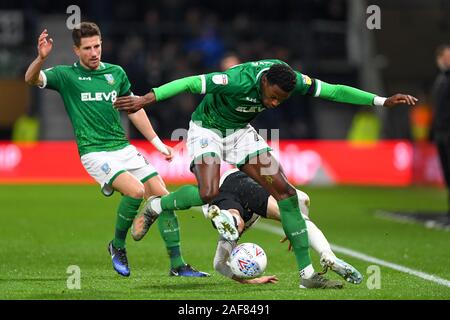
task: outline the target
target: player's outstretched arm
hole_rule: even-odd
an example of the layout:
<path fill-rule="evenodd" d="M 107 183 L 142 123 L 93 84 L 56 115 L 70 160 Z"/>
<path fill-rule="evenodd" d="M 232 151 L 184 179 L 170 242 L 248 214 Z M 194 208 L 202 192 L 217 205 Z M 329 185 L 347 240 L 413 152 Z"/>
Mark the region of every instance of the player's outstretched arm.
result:
<path fill-rule="evenodd" d="M 130 96 L 120 97 L 114 102 L 114 107 L 119 110 L 131 113 L 135 112 L 149 105 L 169 98 L 179 94 L 187 92 L 192 93 L 202 93 L 202 81 L 200 76 L 190 76 L 173 81 L 153 89 L 148 93 L 141 97 Z"/>
<path fill-rule="evenodd" d="M 314 96 L 333 101 L 338 102 L 360 105 L 367 105 L 391 107 L 402 104 L 406 104 L 412 106 L 419 100 L 413 96 L 405 94 L 396 94 L 387 98 L 376 96 L 375 94 L 358 89 L 351 86 L 330 84 L 315 78 L 315 90 Z"/>
<path fill-rule="evenodd" d="M 156 147 L 158 151 L 162 153 L 167 161 L 172 161 L 174 154 L 172 148 L 164 144 L 160 139 L 154 130 L 148 117 L 145 111 L 142 109 L 136 112 L 128 114 L 130 120 L 137 129 L 141 132 L 144 137 Z"/>
<path fill-rule="evenodd" d="M 50 53 L 52 49 L 53 45 L 53 39 L 49 38 L 47 41 L 48 35 L 47 29 L 45 29 L 40 35 L 38 39 L 38 46 L 37 44 L 38 55 L 36 59 L 31 63 L 26 72 L 25 77 L 25 82 L 30 85 L 34 85 L 43 86 L 43 79 L 40 73 L 43 64 Z"/>

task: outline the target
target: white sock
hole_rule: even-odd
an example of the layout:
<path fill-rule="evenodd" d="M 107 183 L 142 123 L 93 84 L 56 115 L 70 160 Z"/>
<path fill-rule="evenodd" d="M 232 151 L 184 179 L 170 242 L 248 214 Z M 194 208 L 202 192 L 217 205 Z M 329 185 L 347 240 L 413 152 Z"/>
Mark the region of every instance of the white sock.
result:
<path fill-rule="evenodd" d="M 314 273 L 314 269 L 312 265 L 312 263 L 305 268 L 301 270 L 300 271 L 300 277 L 304 279 L 308 279 L 312 277 Z"/>
<path fill-rule="evenodd" d="M 328 241 L 322 232 L 312 221 L 305 219 L 307 228 L 309 241 L 311 248 L 315 251 L 321 256 L 325 253 L 335 256 L 331 249 L 330 245 Z"/>
<path fill-rule="evenodd" d="M 162 210 L 163 211 L 161 207 L 161 198 L 154 198 L 150 203 L 150 205 L 151 209 L 155 211 L 156 213 L 161 214 Z"/>

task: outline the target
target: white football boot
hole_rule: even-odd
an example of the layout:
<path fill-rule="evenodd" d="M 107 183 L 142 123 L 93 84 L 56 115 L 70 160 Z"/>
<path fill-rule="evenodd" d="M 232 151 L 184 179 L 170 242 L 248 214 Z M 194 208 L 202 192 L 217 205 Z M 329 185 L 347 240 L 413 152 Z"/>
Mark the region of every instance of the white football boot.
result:
<path fill-rule="evenodd" d="M 324 269 L 324 274 L 328 268 L 329 268 L 340 276 L 348 282 L 355 284 L 361 284 L 363 277 L 358 270 L 348 263 L 338 258 L 334 254 L 328 253 L 323 253 L 320 260 L 320 263 Z"/>
<path fill-rule="evenodd" d="M 229 241 L 236 241 L 239 237 L 239 233 L 235 225 L 234 220 L 231 214 L 226 210 L 221 210 L 217 205 L 211 205 L 208 209 L 207 215 L 214 223 L 220 235 L 224 238 Z"/>

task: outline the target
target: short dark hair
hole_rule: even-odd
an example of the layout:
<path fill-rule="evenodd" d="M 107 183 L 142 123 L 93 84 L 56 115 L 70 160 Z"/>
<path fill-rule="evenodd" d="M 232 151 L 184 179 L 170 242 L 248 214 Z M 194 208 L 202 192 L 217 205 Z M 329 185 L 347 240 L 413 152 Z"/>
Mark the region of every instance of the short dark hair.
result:
<path fill-rule="evenodd" d="M 283 64 L 275 64 L 270 67 L 266 74 L 266 77 L 270 85 L 277 85 L 284 91 L 288 93 L 295 89 L 296 83 L 296 75 L 290 66 Z"/>
<path fill-rule="evenodd" d="M 436 50 L 436 57 L 440 57 L 444 52 L 446 49 L 450 49 L 450 44 L 442 44 L 438 46 Z"/>
<path fill-rule="evenodd" d="M 101 33 L 99 28 L 96 23 L 90 22 L 82 22 L 73 29 L 72 34 L 72 38 L 75 46 L 79 47 L 81 44 L 81 40 L 82 38 L 86 38 L 94 36 L 99 36 L 101 39 Z"/>

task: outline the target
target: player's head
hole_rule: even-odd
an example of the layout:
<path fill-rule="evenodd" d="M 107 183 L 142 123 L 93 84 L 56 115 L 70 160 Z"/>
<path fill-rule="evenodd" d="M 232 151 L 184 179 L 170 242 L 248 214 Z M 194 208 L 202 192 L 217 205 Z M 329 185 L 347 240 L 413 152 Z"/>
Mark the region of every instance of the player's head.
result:
<path fill-rule="evenodd" d="M 101 33 L 99 27 L 95 23 L 91 22 L 83 22 L 74 28 L 72 32 L 72 36 L 74 44 L 74 49 L 75 53 L 79 58 L 82 65 L 92 70 L 94 70 L 98 68 L 100 64 L 101 54 L 102 50 L 101 45 Z"/>
<path fill-rule="evenodd" d="M 444 44 L 439 46 L 436 50 L 436 60 L 437 64 L 440 69 L 445 71 L 450 69 L 450 44 Z"/>
<path fill-rule="evenodd" d="M 270 68 L 262 77 L 261 81 L 261 85 L 262 101 L 265 107 L 270 108 L 275 108 L 288 98 L 294 89 L 296 85 L 296 75 L 294 71 L 288 66 L 283 64 L 273 64 Z"/>

